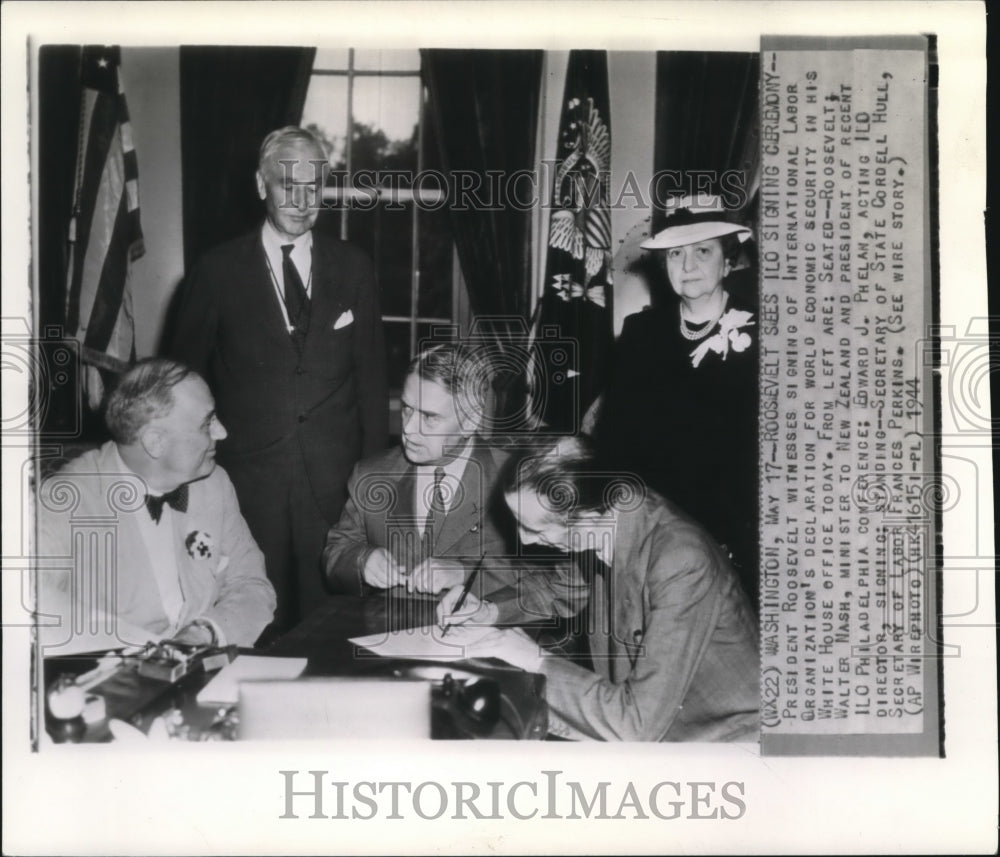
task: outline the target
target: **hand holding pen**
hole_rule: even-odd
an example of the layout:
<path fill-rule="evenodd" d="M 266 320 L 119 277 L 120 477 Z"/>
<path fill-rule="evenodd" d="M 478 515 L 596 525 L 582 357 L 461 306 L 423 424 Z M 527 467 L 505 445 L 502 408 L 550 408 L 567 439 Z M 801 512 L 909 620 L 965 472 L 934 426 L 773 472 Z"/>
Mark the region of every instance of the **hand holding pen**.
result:
<path fill-rule="evenodd" d="M 454 587 L 444 596 L 438 606 L 437 611 L 438 624 L 443 630 L 442 636 L 446 636 L 453 624 L 463 624 L 457 620 L 461 618 L 466 621 L 478 612 L 482 602 L 470 593 L 485 559 L 484 553 L 462 587 Z M 463 614 L 462 612 L 468 601 L 470 609 Z"/>

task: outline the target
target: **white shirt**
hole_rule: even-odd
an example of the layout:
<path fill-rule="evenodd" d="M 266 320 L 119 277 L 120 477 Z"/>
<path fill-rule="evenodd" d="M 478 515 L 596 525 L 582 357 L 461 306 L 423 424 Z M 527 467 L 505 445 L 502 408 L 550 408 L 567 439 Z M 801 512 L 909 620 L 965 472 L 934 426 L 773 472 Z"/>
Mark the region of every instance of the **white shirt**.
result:
<path fill-rule="evenodd" d="M 443 466 L 444 472 L 441 487 L 446 515 L 461 494 L 461 483 L 472 449 L 471 439 L 465 445 L 460 454 Z M 438 465 L 416 465 L 415 496 L 414 508 L 417 518 L 418 528 L 422 535 L 426 526 L 427 518 L 430 511 L 430 502 L 433 496 L 435 471 Z"/>
<path fill-rule="evenodd" d="M 270 277 L 281 313 L 289 333 L 295 328 L 290 324 L 284 296 L 284 257 L 281 246 L 291 243 L 293 247 L 290 256 L 298 271 L 305 288 L 307 296 L 311 298 L 312 238 L 311 230 L 290 242 L 279 235 L 269 220 L 265 219 L 261 232 L 262 243 L 269 266 Z"/>
<path fill-rule="evenodd" d="M 156 582 L 165 614 L 172 626 L 163 636 L 170 637 L 178 630 L 177 624 L 183 609 L 184 601 L 179 579 L 173 517 L 174 509 L 164 502 L 159 523 L 154 522 L 145 506 L 134 513 L 140 535 L 148 553 L 149 566 Z M 115 446 L 115 455 L 123 473 L 135 475 L 140 481 L 145 481 L 126 466 Z M 163 492 L 156 492 L 147 487 L 147 494 L 158 496 Z"/>

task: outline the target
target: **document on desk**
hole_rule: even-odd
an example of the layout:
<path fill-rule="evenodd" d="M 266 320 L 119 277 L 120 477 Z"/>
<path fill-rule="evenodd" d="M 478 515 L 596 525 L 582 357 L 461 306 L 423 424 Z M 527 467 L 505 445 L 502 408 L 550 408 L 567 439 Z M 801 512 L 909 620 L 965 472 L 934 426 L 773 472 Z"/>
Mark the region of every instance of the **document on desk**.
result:
<path fill-rule="evenodd" d="M 232 705 L 238 703 L 239 683 L 245 681 L 277 679 L 294 679 L 299 677 L 306 668 L 307 658 L 292 658 L 239 655 L 234 661 L 222 669 L 197 695 L 198 704 Z"/>
<path fill-rule="evenodd" d="M 433 624 L 407 629 L 379 633 L 351 639 L 351 643 L 384 657 L 415 659 L 460 660 L 468 657 L 468 648 L 495 629 L 489 626 L 452 625 L 446 636 L 438 625 Z"/>

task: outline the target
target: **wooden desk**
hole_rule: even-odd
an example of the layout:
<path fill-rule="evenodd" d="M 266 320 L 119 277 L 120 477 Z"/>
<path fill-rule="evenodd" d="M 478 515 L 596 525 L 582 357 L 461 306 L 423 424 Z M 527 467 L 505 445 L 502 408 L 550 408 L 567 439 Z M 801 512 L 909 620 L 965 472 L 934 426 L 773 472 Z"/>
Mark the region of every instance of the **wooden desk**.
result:
<path fill-rule="evenodd" d="M 332 596 L 297 627 L 264 650 L 243 650 L 256 655 L 307 658 L 306 676 L 367 676 L 407 678 L 416 666 L 449 666 L 438 661 L 422 662 L 383 658 L 354 646 L 349 640 L 355 637 L 430 624 L 434 621 L 435 599 L 407 598 L 383 594 L 370 597 Z M 432 738 L 443 739 L 475 737 L 504 738 L 544 738 L 548 729 L 543 676 L 525 673 L 490 658 L 452 662 L 456 672 L 472 672 L 497 682 L 508 707 L 512 707 L 516 716 L 504 718 L 489 732 L 477 736 L 462 726 L 462 716 L 455 713 L 453 698 L 447 698 L 439 682 L 432 685 Z M 139 676 L 134 668 L 126 668 L 91 691 L 105 697 L 109 717 L 118 717 L 146 731 L 154 719 L 172 707 L 179 709 L 194 732 L 207 729 L 219 712 L 216 707 L 198 706 L 196 695 L 214 674 L 196 672 L 173 684 Z M 61 674 L 80 674 L 93 667 L 96 660 L 83 656 L 46 659 L 46 687 Z M 88 727 L 84 741 L 105 741 L 111 739 L 105 721 Z"/>
<path fill-rule="evenodd" d="M 434 622 L 437 599 L 422 597 L 402 597 L 384 592 L 368 596 L 330 596 L 324 603 L 297 626 L 264 650 L 264 654 L 308 658 L 310 675 L 348 674 L 369 671 L 372 661 L 381 659 L 365 651 L 358 652 L 350 639 L 373 634 L 427 625 Z"/>

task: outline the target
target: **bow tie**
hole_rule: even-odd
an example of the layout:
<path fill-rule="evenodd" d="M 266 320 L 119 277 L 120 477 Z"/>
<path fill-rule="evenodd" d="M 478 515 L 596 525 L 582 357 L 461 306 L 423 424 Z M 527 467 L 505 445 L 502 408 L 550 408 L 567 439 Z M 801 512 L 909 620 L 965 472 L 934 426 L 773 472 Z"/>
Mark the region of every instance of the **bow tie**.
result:
<path fill-rule="evenodd" d="M 188 503 L 188 485 L 185 483 L 172 491 L 161 496 L 147 495 L 145 499 L 146 506 L 153 521 L 158 524 L 161 518 L 164 503 L 181 512 L 186 512 Z"/>

